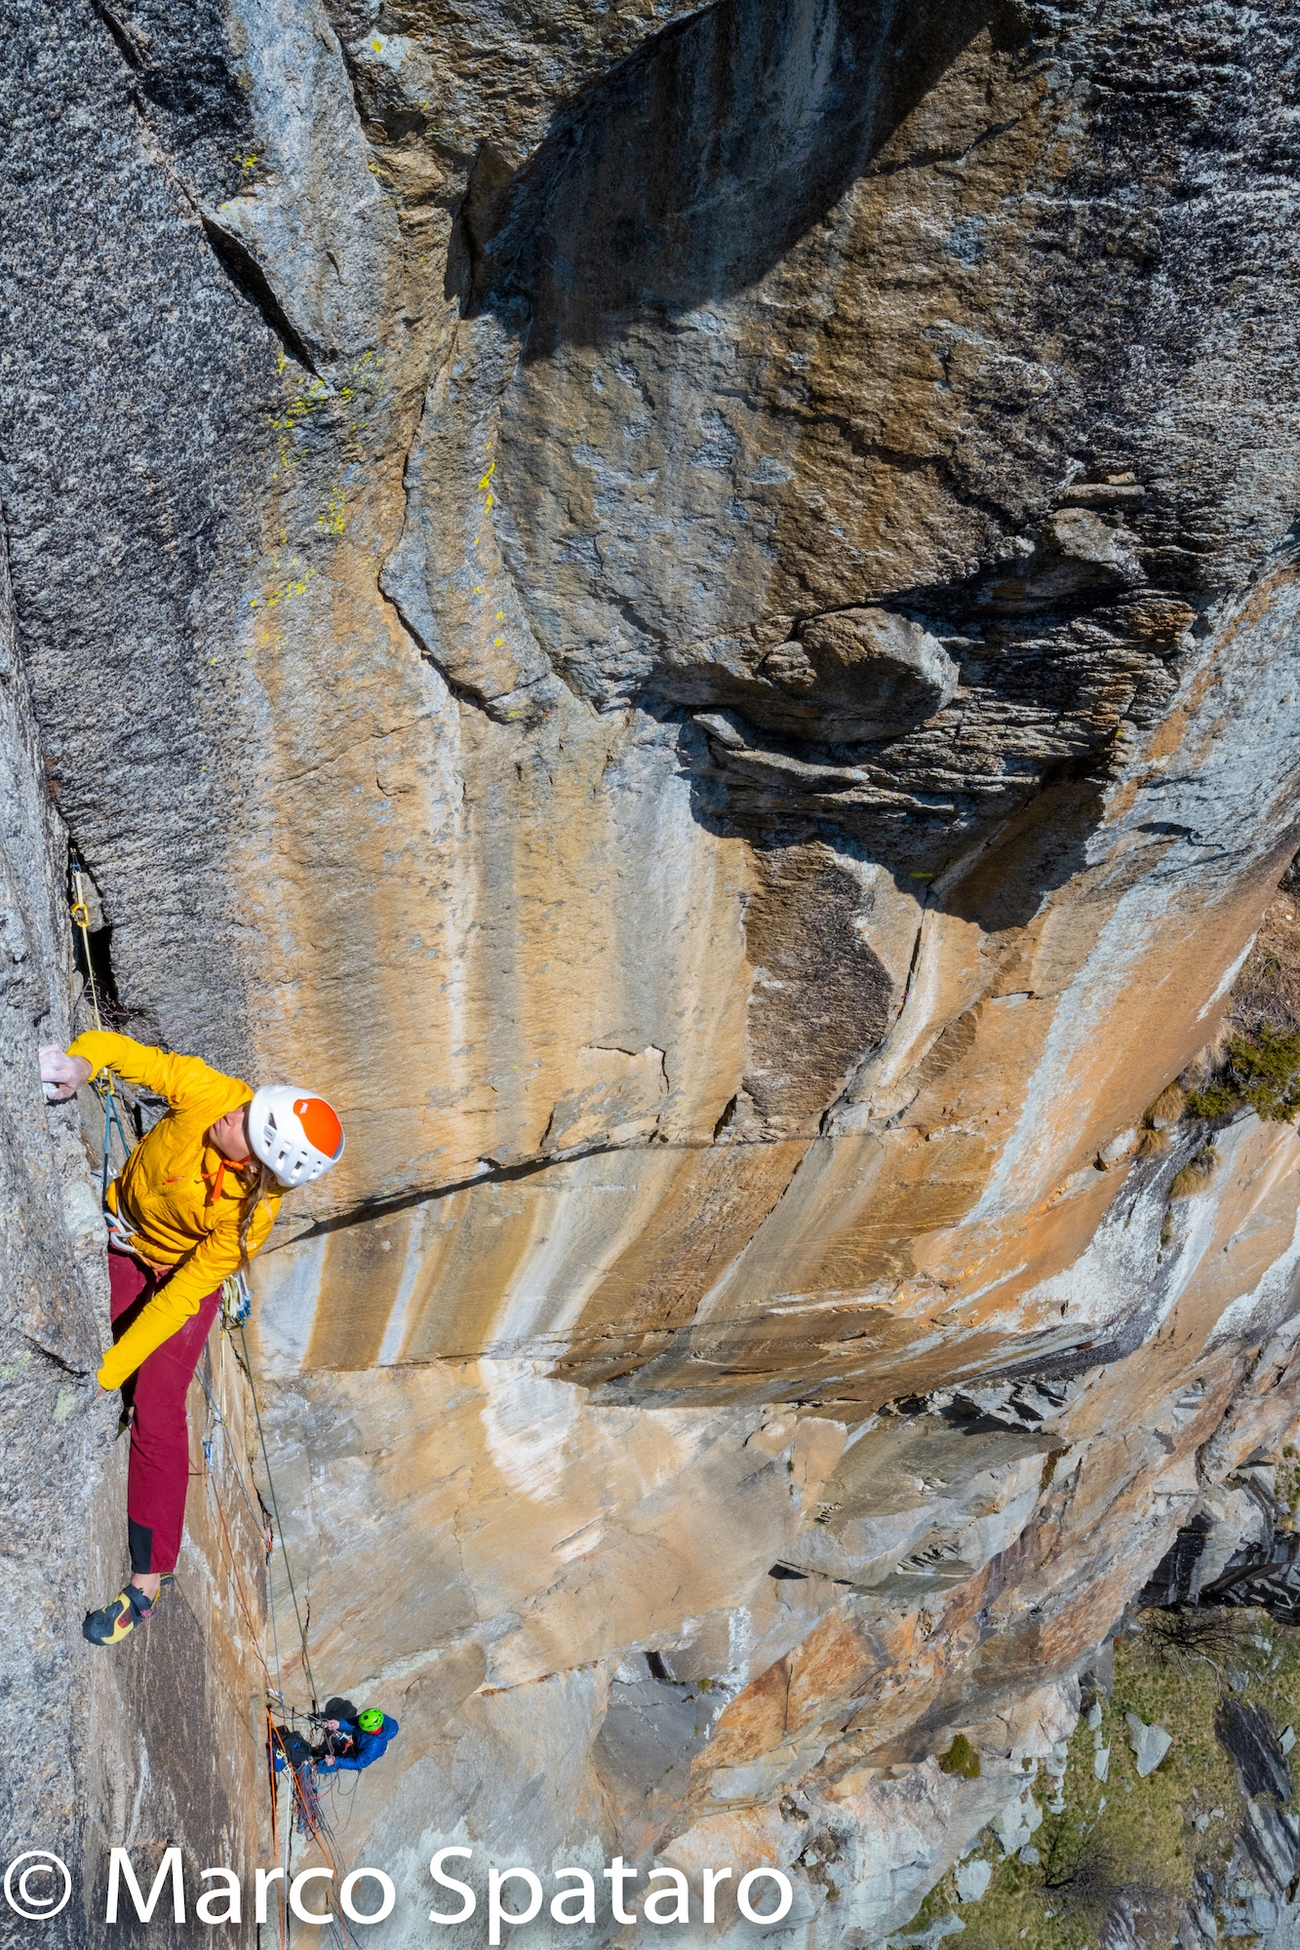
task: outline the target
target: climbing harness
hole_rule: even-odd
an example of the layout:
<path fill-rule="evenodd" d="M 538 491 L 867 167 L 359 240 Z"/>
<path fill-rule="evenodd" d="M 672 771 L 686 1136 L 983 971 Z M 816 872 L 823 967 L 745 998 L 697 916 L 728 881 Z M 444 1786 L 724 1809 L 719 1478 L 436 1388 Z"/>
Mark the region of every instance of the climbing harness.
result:
<path fill-rule="evenodd" d="M 95 1030 L 103 1029 L 90 940 L 90 915 L 85 890 L 85 872 L 75 854 L 71 858 L 70 874 L 72 886 L 71 920 L 80 933 L 85 967 L 86 985 L 90 997 Z M 101 1187 L 101 1198 L 106 1193 L 110 1178 L 114 1175 L 111 1165 L 111 1139 L 115 1131 L 121 1146 L 124 1164 L 133 1148 L 126 1135 L 111 1072 L 105 1071 L 91 1083 L 102 1099 L 105 1114 Z"/>

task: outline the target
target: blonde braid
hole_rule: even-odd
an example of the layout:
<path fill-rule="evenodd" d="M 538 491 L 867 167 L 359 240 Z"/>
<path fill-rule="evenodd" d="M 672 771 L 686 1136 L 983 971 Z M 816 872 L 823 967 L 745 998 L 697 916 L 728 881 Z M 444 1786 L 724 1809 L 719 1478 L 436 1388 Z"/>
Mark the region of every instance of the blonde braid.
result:
<path fill-rule="evenodd" d="M 268 1165 L 259 1161 L 256 1176 L 246 1194 L 241 1210 L 238 1236 L 241 1256 L 238 1272 L 247 1276 L 250 1264 L 247 1240 L 258 1207 L 271 1189 L 280 1187 L 280 1181 Z"/>

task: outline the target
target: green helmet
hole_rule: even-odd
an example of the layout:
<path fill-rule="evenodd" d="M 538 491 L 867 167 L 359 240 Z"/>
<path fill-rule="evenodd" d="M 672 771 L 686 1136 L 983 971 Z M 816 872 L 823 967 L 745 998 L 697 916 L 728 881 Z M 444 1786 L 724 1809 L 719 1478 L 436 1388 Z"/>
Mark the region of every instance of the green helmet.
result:
<path fill-rule="evenodd" d="M 358 1717 L 358 1725 L 361 1730 L 368 1732 L 377 1732 L 383 1728 L 384 1716 L 380 1710 L 370 1709 L 360 1713 Z"/>

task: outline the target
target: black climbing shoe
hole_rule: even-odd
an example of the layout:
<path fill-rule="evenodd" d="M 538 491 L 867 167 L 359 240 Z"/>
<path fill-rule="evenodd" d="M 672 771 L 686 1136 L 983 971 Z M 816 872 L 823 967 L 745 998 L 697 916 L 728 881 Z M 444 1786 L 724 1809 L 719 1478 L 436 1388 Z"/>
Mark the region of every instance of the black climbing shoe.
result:
<path fill-rule="evenodd" d="M 117 1597 L 105 1606 L 87 1615 L 83 1623 L 83 1635 L 89 1642 L 101 1645 L 113 1645 L 119 1643 L 133 1631 L 137 1623 L 144 1623 L 151 1616 L 158 1599 L 148 1600 L 136 1584 L 129 1584 Z M 162 1596 L 162 1589 L 172 1582 L 172 1574 L 162 1577 L 158 1596 Z"/>

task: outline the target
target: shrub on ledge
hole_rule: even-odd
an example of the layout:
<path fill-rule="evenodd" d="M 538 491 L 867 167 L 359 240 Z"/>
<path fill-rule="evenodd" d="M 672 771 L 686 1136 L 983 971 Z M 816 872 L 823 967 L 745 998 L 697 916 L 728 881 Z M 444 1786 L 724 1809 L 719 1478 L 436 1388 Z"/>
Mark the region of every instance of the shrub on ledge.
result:
<path fill-rule="evenodd" d="M 1300 1030 L 1284 1036 L 1271 1022 L 1263 1021 L 1254 1037 L 1234 1036 L 1227 1045 L 1224 1066 L 1218 1078 L 1205 1089 L 1188 1091 L 1185 1105 L 1190 1114 L 1204 1119 L 1225 1115 L 1245 1106 L 1255 1110 L 1262 1120 L 1292 1122 L 1300 1110 Z"/>

